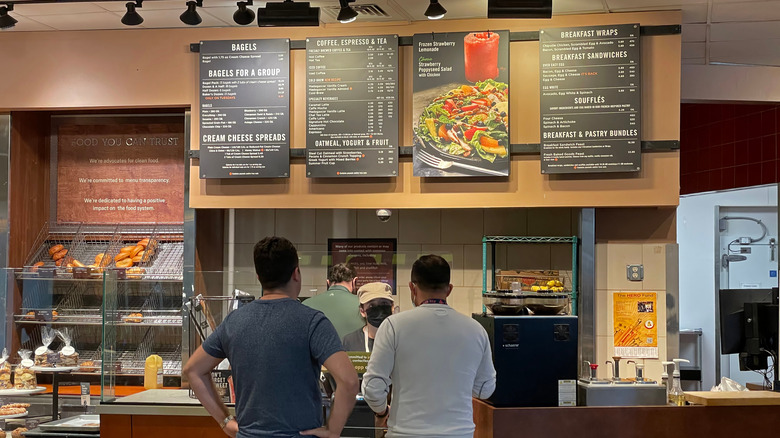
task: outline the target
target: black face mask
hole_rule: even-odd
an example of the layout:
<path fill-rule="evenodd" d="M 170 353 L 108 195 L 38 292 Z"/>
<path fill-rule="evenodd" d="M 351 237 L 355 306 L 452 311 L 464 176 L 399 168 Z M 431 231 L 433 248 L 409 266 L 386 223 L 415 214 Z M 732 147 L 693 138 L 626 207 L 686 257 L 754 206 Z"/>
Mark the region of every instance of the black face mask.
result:
<path fill-rule="evenodd" d="M 392 315 L 393 307 L 392 305 L 381 305 L 377 306 L 374 306 L 366 310 L 366 319 L 368 323 L 374 327 L 378 328 L 385 319 L 391 315 Z"/>

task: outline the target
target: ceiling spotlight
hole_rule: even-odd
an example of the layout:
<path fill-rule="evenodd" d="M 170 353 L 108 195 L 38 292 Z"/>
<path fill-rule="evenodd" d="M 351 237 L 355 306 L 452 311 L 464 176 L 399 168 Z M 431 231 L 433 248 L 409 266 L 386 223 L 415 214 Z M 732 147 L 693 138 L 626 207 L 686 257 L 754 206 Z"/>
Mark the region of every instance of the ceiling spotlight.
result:
<path fill-rule="evenodd" d="M 337 18 L 339 22 L 344 24 L 352 22 L 357 19 L 358 13 L 353 9 L 349 5 L 350 0 L 339 0 L 341 8 Z"/>
<path fill-rule="evenodd" d="M 13 4 L 7 4 L 3 6 L 0 6 L 0 29 L 8 29 L 14 26 L 18 21 L 9 15 L 8 14 L 9 11 L 13 11 Z"/>
<path fill-rule="evenodd" d="M 234 22 L 240 25 L 247 25 L 253 22 L 255 18 L 255 14 L 252 10 L 247 8 L 247 5 L 252 5 L 254 0 L 248 0 L 246 1 L 241 1 L 237 2 L 238 9 L 233 15 Z"/>
<path fill-rule="evenodd" d="M 430 0 L 430 3 L 424 14 L 429 19 L 433 20 L 437 20 L 443 18 L 447 11 L 444 7 L 439 4 L 438 0 Z"/>
<path fill-rule="evenodd" d="M 186 11 L 180 15 L 180 20 L 184 23 L 190 25 L 197 25 L 201 23 L 202 19 L 197 12 L 197 7 L 202 5 L 202 0 L 196 1 L 187 1 L 186 3 L 187 7 L 187 11 Z"/>
<path fill-rule="evenodd" d="M 143 19 L 136 10 L 136 8 L 142 8 L 142 0 L 136 0 L 136 3 L 130 2 L 126 3 L 127 12 L 124 15 L 121 20 L 121 24 L 122 23 L 129 26 L 133 26 L 140 25 L 144 21 Z"/>

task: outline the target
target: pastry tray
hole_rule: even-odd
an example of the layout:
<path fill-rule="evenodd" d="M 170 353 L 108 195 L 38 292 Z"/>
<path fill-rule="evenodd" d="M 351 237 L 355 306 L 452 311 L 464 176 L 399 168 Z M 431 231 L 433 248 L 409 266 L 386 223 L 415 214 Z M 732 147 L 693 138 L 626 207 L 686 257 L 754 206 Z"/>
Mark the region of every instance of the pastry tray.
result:
<path fill-rule="evenodd" d="M 51 432 L 99 432 L 100 415 L 88 415 L 84 414 L 76 416 L 45 423 L 38 426 L 41 430 Z"/>

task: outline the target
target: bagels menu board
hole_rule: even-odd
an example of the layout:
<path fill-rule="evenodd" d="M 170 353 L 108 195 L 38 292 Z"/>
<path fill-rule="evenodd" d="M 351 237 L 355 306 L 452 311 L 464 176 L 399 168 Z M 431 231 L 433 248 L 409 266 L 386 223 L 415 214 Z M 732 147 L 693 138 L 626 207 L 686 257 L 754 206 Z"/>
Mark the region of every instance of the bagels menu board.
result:
<path fill-rule="evenodd" d="M 290 80 L 289 63 L 289 39 L 270 39 L 265 40 L 215 41 L 201 41 L 200 49 L 200 178 L 244 178 L 289 177 L 290 118 L 289 85 Z"/>
<path fill-rule="evenodd" d="M 398 35 L 374 35 L 370 36 L 312 38 L 306 39 L 307 73 L 307 102 L 306 171 L 308 177 L 393 177 L 398 175 Z"/>
<path fill-rule="evenodd" d="M 56 222 L 115 223 L 182 223 L 184 216 L 184 128 L 183 117 L 176 121 L 128 122 L 96 125 L 74 124 L 60 124 L 57 130 L 56 183 Z"/>
<path fill-rule="evenodd" d="M 373 282 L 384 282 L 391 286 L 394 294 L 396 294 L 396 255 L 397 243 L 396 239 L 370 239 L 354 238 L 352 239 L 328 239 L 329 271 L 332 266 L 339 263 L 350 263 L 357 273 L 357 287 Z"/>
<path fill-rule="evenodd" d="M 639 24 L 634 24 L 548 29 L 540 30 L 541 132 L 541 171 L 546 174 L 571 173 L 619 172 L 640 171 L 641 161 L 640 127 L 641 111 Z"/>
<path fill-rule="evenodd" d="M 509 31 L 485 31 L 432 34 L 415 34 L 413 38 L 413 84 L 414 176 L 480 176 L 508 176 L 510 166 L 509 145 Z"/>

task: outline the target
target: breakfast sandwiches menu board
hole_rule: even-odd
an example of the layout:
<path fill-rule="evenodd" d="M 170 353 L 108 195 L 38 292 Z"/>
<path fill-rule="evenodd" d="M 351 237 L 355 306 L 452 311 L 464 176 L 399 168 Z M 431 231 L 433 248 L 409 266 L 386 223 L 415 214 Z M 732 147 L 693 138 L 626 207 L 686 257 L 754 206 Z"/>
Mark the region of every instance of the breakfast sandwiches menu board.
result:
<path fill-rule="evenodd" d="M 639 25 L 635 24 L 546 29 L 540 30 L 541 131 L 541 170 L 543 174 L 612 172 L 634 172 L 640 170 L 641 160 L 640 128 L 641 108 Z"/>
<path fill-rule="evenodd" d="M 290 79 L 289 62 L 290 44 L 288 39 L 267 39 L 269 40 L 202 41 L 200 47 L 200 178 L 256 178 L 289 176 L 290 118 L 289 83 Z"/>
<path fill-rule="evenodd" d="M 413 38 L 413 86 L 414 176 L 433 177 L 472 176 L 508 176 L 510 166 L 509 145 L 509 31 L 484 31 L 478 32 L 438 33 L 415 34 Z"/>
<path fill-rule="evenodd" d="M 311 38 L 306 39 L 307 73 L 307 102 L 306 171 L 308 177 L 394 177 L 398 175 L 398 35 L 374 35 L 370 36 Z"/>

